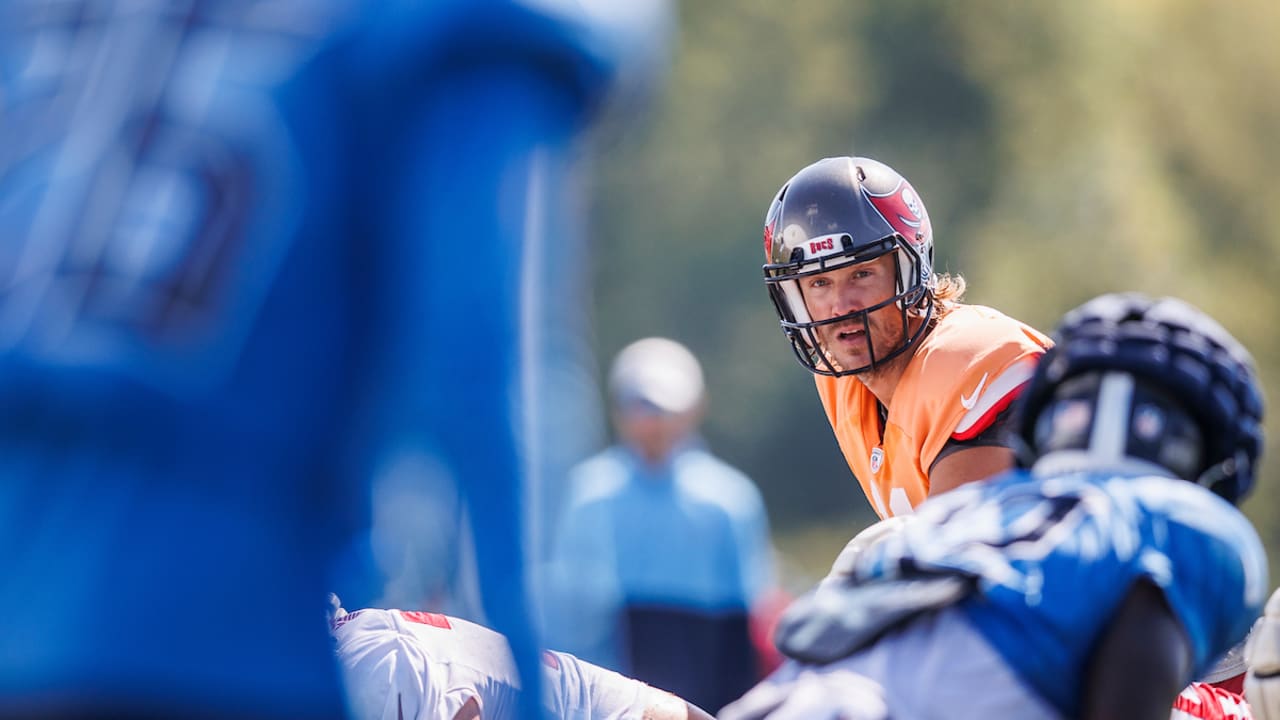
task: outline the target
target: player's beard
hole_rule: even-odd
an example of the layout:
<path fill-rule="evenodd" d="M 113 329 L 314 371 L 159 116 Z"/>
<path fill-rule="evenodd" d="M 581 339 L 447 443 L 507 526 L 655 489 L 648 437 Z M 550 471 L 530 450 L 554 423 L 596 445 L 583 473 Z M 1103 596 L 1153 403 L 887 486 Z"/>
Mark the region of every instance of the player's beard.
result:
<path fill-rule="evenodd" d="M 855 373 L 860 377 L 874 375 L 885 369 L 883 358 L 898 348 L 904 340 L 904 331 L 900 311 L 894 304 L 869 314 L 865 327 L 860 317 L 820 327 L 819 338 L 822 344 L 824 355 L 837 371 L 865 366 L 871 363 L 873 348 L 878 366 Z"/>

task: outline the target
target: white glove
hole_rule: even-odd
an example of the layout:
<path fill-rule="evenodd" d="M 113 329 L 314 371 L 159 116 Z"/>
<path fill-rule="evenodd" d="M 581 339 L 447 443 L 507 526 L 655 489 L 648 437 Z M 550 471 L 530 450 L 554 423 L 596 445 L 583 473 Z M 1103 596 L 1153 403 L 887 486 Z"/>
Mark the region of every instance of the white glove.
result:
<path fill-rule="evenodd" d="M 1246 651 L 1249 670 L 1245 682 L 1245 696 L 1250 705 L 1257 720 L 1280 720 L 1280 589 L 1269 598 L 1262 620 L 1254 629 Z"/>

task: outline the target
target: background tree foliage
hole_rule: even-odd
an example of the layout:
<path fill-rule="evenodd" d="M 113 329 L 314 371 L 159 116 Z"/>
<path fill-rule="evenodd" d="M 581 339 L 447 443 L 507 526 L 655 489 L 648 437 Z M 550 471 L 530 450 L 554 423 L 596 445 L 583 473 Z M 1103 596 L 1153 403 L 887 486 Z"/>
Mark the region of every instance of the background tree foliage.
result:
<path fill-rule="evenodd" d="M 1273 319 L 1280 306 L 1280 186 L 1271 175 L 1280 162 L 1280 95 L 1272 87 L 1280 72 L 1280 5 L 1265 2 L 1205 3 L 1188 0 L 1050 3 L 810 0 L 804 3 L 740 0 L 732 4 L 688 1 L 681 6 L 680 38 L 664 95 L 641 130 L 610 140 L 597 174 L 591 227 L 594 243 L 594 347 L 602 365 L 627 342 L 644 335 L 666 335 L 687 343 L 706 364 L 711 404 L 705 432 L 711 447 L 749 473 L 763 489 L 780 542 L 792 561 L 815 573 L 853 532 L 874 518 L 836 447 L 808 375 L 790 356 L 761 282 L 761 221 L 773 193 L 799 168 L 823 156 L 861 153 L 886 161 L 912 180 L 934 219 L 938 267 L 967 277 L 971 302 L 989 304 L 1047 330 L 1065 310 L 1100 292 L 1129 289 L 1180 296 L 1210 311 L 1253 350 L 1273 404 L 1280 375 L 1280 344 Z M 1273 578 L 1280 578 L 1280 419 L 1273 418 L 1260 486 L 1245 506 L 1271 550 Z"/>

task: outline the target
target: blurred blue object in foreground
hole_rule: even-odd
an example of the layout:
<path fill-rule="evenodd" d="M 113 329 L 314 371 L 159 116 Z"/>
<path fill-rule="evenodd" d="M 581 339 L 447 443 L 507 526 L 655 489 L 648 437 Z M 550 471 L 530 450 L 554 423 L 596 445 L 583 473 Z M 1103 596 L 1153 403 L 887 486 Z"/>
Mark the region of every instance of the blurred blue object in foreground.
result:
<path fill-rule="evenodd" d="M 555 279 L 522 275 L 526 255 L 578 210 L 564 181 L 580 135 L 619 92 L 652 78 L 667 16 L 663 3 L 551 2 L 92 1 L 12 1 L 0 8 L 0 334 L 0 670 L 0 715 L 339 717 L 343 704 L 322 619 L 328 563 L 368 509 L 364 479 L 387 438 L 426 437 L 459 480 L 472 511 L 486 613 L 512 641 L 523 677 L 536 677 L 536 640 L 526 617 L 519 503 L 522 467 L 516 435 L 522 389 L 521 301 Z M 524 716 L 537 715 L 537 694 L 526 693 Z"/>

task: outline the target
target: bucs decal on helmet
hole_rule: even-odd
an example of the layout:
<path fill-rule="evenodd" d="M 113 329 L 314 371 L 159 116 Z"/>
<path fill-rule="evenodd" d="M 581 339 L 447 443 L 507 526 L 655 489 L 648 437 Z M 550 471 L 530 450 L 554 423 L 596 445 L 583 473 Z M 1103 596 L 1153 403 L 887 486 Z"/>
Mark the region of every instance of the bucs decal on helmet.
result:
<path fill-rule="evenodd" d="M 913 188 L 904 180 L 900 180 L 892 190 L 886 193 L 875 193 L 865 185 L 861 188 L 868 200 L 887 223 L 905 239 L 914 246 L 918 246 L 920 237 L 931 238 L 931 229 L 928 217 Z"/>

